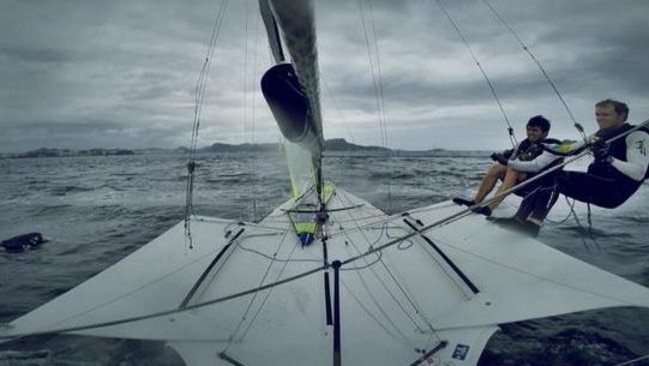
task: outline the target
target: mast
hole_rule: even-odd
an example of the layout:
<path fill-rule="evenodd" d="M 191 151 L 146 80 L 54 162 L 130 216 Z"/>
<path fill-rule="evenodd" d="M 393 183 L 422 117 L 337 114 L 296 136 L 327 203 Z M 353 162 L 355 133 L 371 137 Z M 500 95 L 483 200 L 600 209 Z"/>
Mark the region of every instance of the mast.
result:
<path fill-rule="evenodd" d="M 285 59 L 278 27 L 271 9 L 268 0 L 259 0 L 259 6 L 261 15 L 264 22 L 265 27 L 267 34 L 269 45 L 275 61 L 277 63 L 283 62 Z"/>
<path fill-rule="evenodd" d="M 324 144 L 319 94 L 319 76 L 313 3 L 309 0 L 260 0 L 260 9 L 266 28 L 273 56 L 277 64 L 269 69 L 263 77 L 261 83 L 263 93 L 284 137 L 289 141 L 298 145 L 312 155 L 308 174 L 315 185 L 322 204 L 323 181 L 321 169 Z M 284 62 L 285 57 L 283 46 L 290 57 L 290 63 Z M 302 193 L 300 189 L 295 189 L 295 182 L 293 190 Z M 289 156 L 289 167 L 291 162 Z"/>

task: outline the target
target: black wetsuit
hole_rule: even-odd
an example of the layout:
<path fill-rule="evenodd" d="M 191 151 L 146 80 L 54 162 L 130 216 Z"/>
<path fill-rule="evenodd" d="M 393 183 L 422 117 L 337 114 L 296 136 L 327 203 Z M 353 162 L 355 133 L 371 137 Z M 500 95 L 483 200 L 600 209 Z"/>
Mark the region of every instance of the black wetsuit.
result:
<path fill-rule="evenodd" d="M 623 203 L 636 192 L 643 182 L 637 181 L 622 173 L 608 163 L 597 161 L 589 165 L 587 172 L 561 171 L 553 175 L 552 179 L 541 179 L 540 189 L 524 199 L 516 215 L 519 218 L 524 220 L 531 215 L 535 218 L 541 220 L 545 218 L 558 198 L 559 193 L 583 202 L 606 208 L 615 208 Z M 627 146 L 624 138 L 619 138 L 609 144 L 609 155 L 618 160 L 627 161 Z M 630 131 L 634 126 L 625 123 L 622 127 L 612 130 L 601 130 L 595 135 L 605 141 Z M 646 180 L 649 170 L 645 175 Z"/>

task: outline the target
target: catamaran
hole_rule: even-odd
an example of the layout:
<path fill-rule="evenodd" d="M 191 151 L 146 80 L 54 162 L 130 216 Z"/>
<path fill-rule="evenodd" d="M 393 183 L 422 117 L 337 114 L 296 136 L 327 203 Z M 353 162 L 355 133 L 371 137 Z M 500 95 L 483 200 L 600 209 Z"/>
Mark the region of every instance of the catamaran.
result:
<path fill-rule="evenodd" d="M 502 228 L 448 201 L 391 215 L 327 181 L 322 166 L 324 135 L 320 109 L 316 37 L 313 5 L 307 0 L 260 0 L 260 8 L 275 63 L 261 79 L 262 91 L 283 135 L 289 167 L 292 197 L 259 222 L 244 222 L 195 215 L 189 210 L 186 219 L 116 264 L 55 299 L 0 328 L 0 339 L 6 340 L 33 335 L 57 333 L 164 341 L 174 348 L 187 365 L 476 365 L 486 344 L 502 324 L 593 309 L 622 306 L 649 307 L 649 289 L 571 257 L 521 233 Z"/>

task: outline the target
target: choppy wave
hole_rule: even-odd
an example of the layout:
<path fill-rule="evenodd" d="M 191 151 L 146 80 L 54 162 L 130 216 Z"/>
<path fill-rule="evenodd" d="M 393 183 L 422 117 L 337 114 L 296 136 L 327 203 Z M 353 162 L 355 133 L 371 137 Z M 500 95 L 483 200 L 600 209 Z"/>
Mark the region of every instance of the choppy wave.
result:
<path fill-rule="evenodd" d="M 39 231 L 54 239 L 38 250 L 16 255 L 0 254 L 0 322 L 7 322 L 68 290 L 142 246 L 181 220 L 184 214 L 186 179 L 186 156 L 153 155 L 147 156 L 57 158 L 6 160 L 0 170 L 0 237 L 4 238 L 26 232 Z M 649 310 L 625 308 L 599 311 L 507 325 L 491 339 L 479 365 L 612 365 L 649 352 Z M 481 156 L 419 157 L 332 157 L 325 160 L 325 177 L 389 213 L 396 213 L 446 200 L 455 195 L 469 195 L 475 190 L 490 161 Z M 645 184 L 635 198 L 617 210 L 592 209 L 590 225 L 586 207 L 578 204 L 572 209 L 564 203 L 557 206 L 541 233 L 540 240 L 571 255 L 649 287 L 649 214 L 647 207 L 649 188 Z M 280 156 L 247 154 L 238 157 L 211 155 L 202 156 L 197 171 L 194 205 L 196 213 L 233 219 L 254 220 L 263 217 L 290 196 L 285 163 Z M 0 365 L 182 365 L 176 353 L 157 342 L 131 341 L 54 335 L 28 338 L 0 345 Z"/>

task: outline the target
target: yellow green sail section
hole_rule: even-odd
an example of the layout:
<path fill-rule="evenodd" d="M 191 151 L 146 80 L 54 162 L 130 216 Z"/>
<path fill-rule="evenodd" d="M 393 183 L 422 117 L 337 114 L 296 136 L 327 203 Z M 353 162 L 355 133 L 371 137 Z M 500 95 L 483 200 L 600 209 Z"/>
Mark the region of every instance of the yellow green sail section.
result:
<path fill-rule="evenodd" d="M 296 234 L 303 245 L 308 245 L 314 240 L 320 227 L 326 220 L 326 211 L 322 210 L 314 185 L 310 190 L 296 200 L 296 204 L 287 212 Z M 322 202 L 326 205 L 335 193 L 335 185 L 326 181 L 323 186 L 322 195 Z"/>
<path fill-rule="evenodd" d="M 293 199 L 297 199 L 306 193 L 314 185 L 315 179 L 311 152 L 303 148 L 302 146 L 288 142 L 284 142 L 284 149 L 288 165 L 291 188 L 291 195 Z"/>

